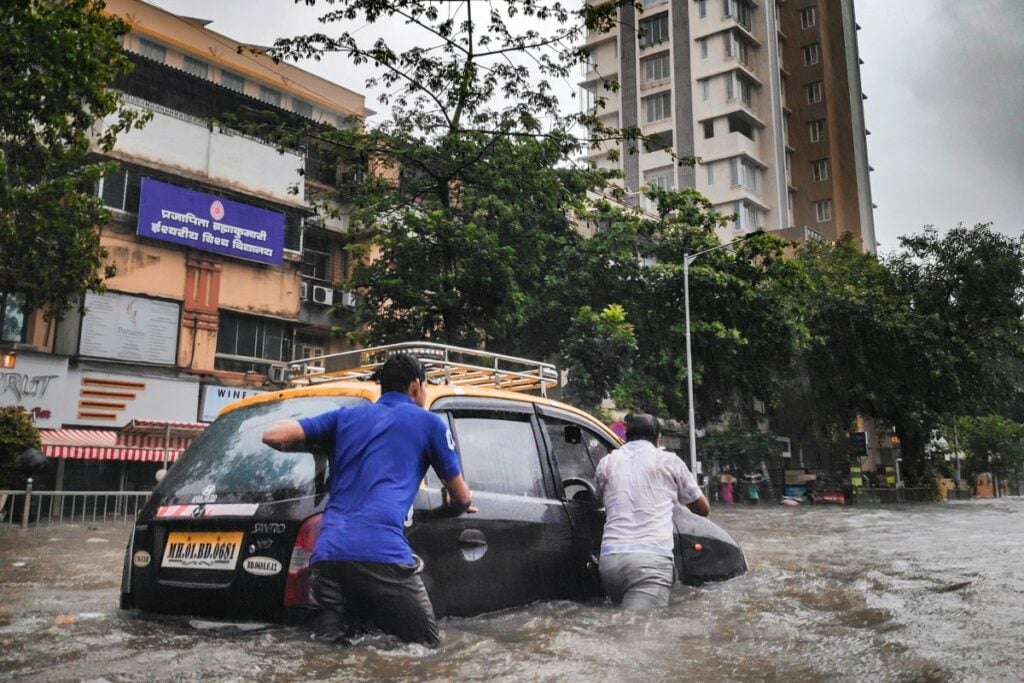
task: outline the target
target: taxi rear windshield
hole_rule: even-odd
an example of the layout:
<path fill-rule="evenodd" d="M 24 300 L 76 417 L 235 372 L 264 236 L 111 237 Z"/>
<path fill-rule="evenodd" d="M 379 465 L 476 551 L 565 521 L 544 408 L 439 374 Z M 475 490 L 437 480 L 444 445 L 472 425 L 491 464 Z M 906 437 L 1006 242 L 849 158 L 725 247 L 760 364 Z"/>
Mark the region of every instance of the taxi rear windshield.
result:
<path fill-rule="evenodd" d="M 263 444 L 261 438 L 265 429 L 275 421 L 313 416 L 344 406 L 360 405 L 368 402 L 365 398 L 345 396 L 320 396 L 288 399 L 249 406 L 222 415 L 185 451 L 177 463 L 172 466 L 154 493 L 164 495 L 165 504 L 216 503 L 255 503 L 279 501 L 312 495 L 318 491 L 326 481 L 327 460 L 323 453 L 277 451 Z"/>

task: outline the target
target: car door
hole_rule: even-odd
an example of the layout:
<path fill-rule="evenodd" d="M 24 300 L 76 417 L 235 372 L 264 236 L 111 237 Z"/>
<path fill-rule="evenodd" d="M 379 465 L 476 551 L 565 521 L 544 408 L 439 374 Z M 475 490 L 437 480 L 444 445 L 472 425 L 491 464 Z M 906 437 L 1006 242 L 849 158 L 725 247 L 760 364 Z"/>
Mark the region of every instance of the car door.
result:
<path fill-rule="evenodd" d="M 415 551 L 425 560 L 433 588 L 441 594 L 446 614 L 462 616 L 527 604 L 539 600 L 572 597 L 575 578 L 572 569 L 573 538 L 568 513 L 554 493 L 554 480 L 542 454 L 540 427 L 531 404 L 495 399 L 453 398 L 431 407 L 449 420 L 477 512 L 453 518 L 413 519 L 408 536 Z M 428 476 L 428 490 L 440 485 Z"/>
<path fill-rule="evenodd" d="M 549 407 L 539 407 L 538 411 L 544 428 L 545 441 L 554 466 L 560 498 L 569 516 L 573 529 L 574 553 L 574 568 L 577 574 L 578 597 L 583 598 L 602 594 L 597 566 L 605 516 L 603 508 L 596 498 L 595 471 L 597 462 L 609 451 L 612 444 L 602 437 L 580 417 L 569 412 Z"/>

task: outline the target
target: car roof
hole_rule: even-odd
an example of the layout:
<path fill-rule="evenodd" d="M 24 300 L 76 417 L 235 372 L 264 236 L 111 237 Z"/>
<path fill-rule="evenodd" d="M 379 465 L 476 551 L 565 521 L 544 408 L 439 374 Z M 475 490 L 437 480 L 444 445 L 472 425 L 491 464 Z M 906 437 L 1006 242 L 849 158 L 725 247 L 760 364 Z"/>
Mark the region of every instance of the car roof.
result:
<path fill-rule="evenodd" d="M 545 397 L 519 392 L 444 384 L 427 383 L 426 388 L 426 408 L 430 407 L 441 399 L 449 397 L 464 397 L 507 400 L 515 402 L 555 408 L 575 415 L 616 442 L 621 444 L 621 439 L 609 428 L 593 416 L 573 406 Z M 218 417 L 237 410 L 264 403 L 303 397 L 334 396 L 359 397 L 372 402 L 380 397 L 380 384 L 372 381 L 335 381 L 328 383 L 308 385 L 268 392 L 244 398 L 230 404 L 221 410 Z"/>

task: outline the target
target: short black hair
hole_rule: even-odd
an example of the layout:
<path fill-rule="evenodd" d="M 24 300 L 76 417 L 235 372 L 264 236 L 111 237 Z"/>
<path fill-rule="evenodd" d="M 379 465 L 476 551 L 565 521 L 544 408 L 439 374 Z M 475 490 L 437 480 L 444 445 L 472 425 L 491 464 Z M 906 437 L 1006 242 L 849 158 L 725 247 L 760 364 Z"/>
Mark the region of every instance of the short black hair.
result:
<path fill-rule="evenodd" d="M 382 393 L 397 391 L 405 393 L 411 381 L 415 380 L 425 381 L 425 373 L 421 364 L 417 358 L 408 354 L 396 354 L 389 358 L 379 372 L 379 377 Z"/>
<path fill-rule="evenodd" d="M 626 429 L 626 441 L 646 440 L 652 443 L 657 441 L 660 436 L 661 431 L 660 424 L 657 418 L 650 414 L 639 413 L 627 415 L 625 419 Z"/>

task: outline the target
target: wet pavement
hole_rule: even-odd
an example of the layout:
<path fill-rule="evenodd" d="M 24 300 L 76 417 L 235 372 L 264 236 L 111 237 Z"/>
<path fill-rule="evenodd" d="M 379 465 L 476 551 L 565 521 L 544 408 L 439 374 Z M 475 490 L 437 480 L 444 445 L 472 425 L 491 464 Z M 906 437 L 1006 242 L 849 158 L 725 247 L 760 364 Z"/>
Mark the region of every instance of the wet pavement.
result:
<path fill-rule="evenodd" d="M 1022 681 L 1024 671 L 1024 498 L 867 508 L 821 507 L 715 507 L 713 517 L 743 544 L 752 572 L 743 578 L 697 588 L 677 586 L 669 609 L 627 614 L 603 604 L 545 603 L 480 617 L 442 620 L 442 646 L 434 651 L 373 637 L 347 647 L 312 644 L 301 629 L 263 624 L 226 624 L 184 619 L 157 619 L 116 608 L 126 530 L 80 528 L 0 529 L 0 678 L 23 681 L 301 680 L 674 681 Z"/>

